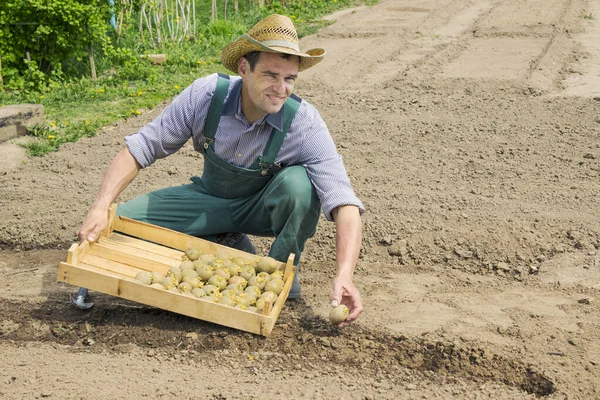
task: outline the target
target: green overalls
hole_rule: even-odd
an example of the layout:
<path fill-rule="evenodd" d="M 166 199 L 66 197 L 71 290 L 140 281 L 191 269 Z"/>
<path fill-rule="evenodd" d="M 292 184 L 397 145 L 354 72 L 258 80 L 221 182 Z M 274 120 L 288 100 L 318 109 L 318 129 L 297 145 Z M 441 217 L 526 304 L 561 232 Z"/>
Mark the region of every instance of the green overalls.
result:
<path fill-rule="evenodd" d="M 192 183 L 158 190 L 134 199 L 118 207 L 117 214 L 213 241 L 217 234 L 228 232 L 241 232 L 252 235 L 276 237 L 268 255 L 284 263 L 291 252 L 295 254 L 295 265 L 299 262 L 306 241 L 315 234 L 321 207 L 315 190 L 303 166 L 291 166 L 283 168 L 274 162 L 301 101 L 297 96 L 289 97 L 284 106 L 284 122 L 283 131 L 273 129 L 263 155 L 249 168 L 234 166 L 219 158 L 214 152 L 214 140 L 229 86 L 229 77 L 220 74 L 215 92 L 212 98 L 204 128 L 204 170 L 201 178 L 192 176 Z"/>

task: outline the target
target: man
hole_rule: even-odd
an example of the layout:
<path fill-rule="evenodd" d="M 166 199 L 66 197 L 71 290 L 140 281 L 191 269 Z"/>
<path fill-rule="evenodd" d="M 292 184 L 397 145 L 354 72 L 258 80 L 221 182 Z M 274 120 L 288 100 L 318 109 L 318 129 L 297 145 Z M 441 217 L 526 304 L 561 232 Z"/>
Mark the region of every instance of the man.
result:
<path fill-rule="evenodd" d="M 327 219 L 336 223 L 336 255 L 337 271 L 333 283 L 332 305 L 345 304 L 351 310 L 344 326 L 357 318 L 363 309 L 361 297 L 352 279 L 362 239 L 361 213 L 365 210 L 352 188 L 341 159 L 325 124 L 314 107 L 292 94 L 299 71 L 309 68 L 322 60 L 325 52 L 321 48 L 300 52 L 295 28 L 289 17 L 272 15 L 261 21 L 222 51 L 223 65 L 240 76 L 233 77 L 213 75 L 197 80 L 187 88 L 154 121 L 126 139 L 126 147 L 114 159 L 104 177 L 98 195 L 78 233 L 79 239 L 94 242 L 107 224 L 107 211 L 118 195 L 137 175 L 140 169 L 148 167 L 156 160 L 174 153 L 191 138 L 195 149 L 204 153 L 204 167 L 202 177 L 191 177 L 193 183 L 159 190 L 129 201 L 118 208 L 118 214 L 253 252 L 253 247 L 245 234 L 276 237 L 268 254 L 284 263 L 292 252 L 297 266 L 306 241 L 315 234 L 322 207 Z M 295 279 L 289 298 L 300 297 L 300 283 Z M 234 236 L 236 243 L 227 243 Z"/>

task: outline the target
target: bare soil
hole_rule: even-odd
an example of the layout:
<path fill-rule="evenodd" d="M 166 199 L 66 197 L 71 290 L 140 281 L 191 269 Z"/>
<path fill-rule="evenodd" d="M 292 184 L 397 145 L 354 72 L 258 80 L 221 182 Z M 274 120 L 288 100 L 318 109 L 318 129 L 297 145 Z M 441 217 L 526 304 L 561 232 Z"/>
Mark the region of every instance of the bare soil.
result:
<path fill-rule="evenodd" d="M 302 266 L 303 300 L 287 302 L 269 339 L 93 292 L 94 306 L 89 312 L 73 309 L 66 298 L 77 289 L 57 282 L 57 268 L 97 192 L 103 172 L 123 144 L 123 138 L 157 116 L 164 104 L 42 158 L 7 163 L 0 175 L 0 272 L 4 278 L 0 295 L 0 397 L 7 399 L 57 398 L 62 399 L 173 398 L 233 399 L 268 398 L 309 399 L 600 399 L 600 208 L 600 69 L 600 2 L 578 0 L 383 0 L 378 4 L 330 16 L 336 23 L 303 41 L 304 48 L 321 46 L 327 49 L 326 61 L 302 74 L 297 93 L 318 107 L 332 132 L 357 192 L 368 209 L 364 216 L 364 243 L 355 279 L 364 297 L 366 311 L 354 325 L 339 331 L 327 322 L 331 280 L 334 270 L 334 226 L 323 219 L 317 234 L 307 245 Z M 201 157 L 189 147 L 145 171 L 119 198 L 121 202 L 153 189 L 184 183 L 201 168 Z M 261 253 L 267 253 L 270 240 L 253 238 Z"/>

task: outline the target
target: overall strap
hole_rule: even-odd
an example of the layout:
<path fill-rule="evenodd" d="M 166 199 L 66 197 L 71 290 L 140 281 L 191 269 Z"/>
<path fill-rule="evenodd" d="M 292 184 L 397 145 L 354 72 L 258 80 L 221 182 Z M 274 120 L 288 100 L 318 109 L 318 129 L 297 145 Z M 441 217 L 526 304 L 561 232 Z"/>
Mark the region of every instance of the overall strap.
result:
<path fill-rule="evenodd" d="M 224 101 L 228 93 L 230 82 L 229 76 L 225 74 L 219 73 L 215 91 L 210 103 L 203 131 L 205 140 L 204 143 L 204 150 L 208 149 L 210 144 L 213 143 L 224 105 Z"/>
<path fill-rule="evenodd" d="M 286 101 L 283 107 L 284 117 L 283 127 L 281 131 L 273 128 L 271 135 L 266 145 L 264 153 L 260 159 L 261 174 L 266 175 L 268 171 L 274 163 L 285 137 L 300 106 L 302 99 L 297 96 L 292 94 Z"/>

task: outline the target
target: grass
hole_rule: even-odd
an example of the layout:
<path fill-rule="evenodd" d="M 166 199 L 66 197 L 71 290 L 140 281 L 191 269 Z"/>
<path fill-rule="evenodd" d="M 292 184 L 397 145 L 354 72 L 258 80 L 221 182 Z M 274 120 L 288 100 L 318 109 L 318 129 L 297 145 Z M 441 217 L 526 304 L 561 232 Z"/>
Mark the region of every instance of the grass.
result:
<path fill-rule="evenodd" d="M 593 12 L 588 12 L 584 10 L 583 13 L 583 18 L 586 19 L 591 20 L 595 20 L 595 18 L 592 13 Z"/>
<path fill-rule="evenodd" d="M 220 62 L 219 52 L 228 43 L 265 15 L 272 13 L 286 14 L 292 18 L 301 37 L 314 33 L 333 22 L 321 21 L 321 17 L 335 10 L 361 4 L 374 5 L 374 0 L 307 0 L 303 2 L 289 2 L 294 7 L 282 10 L 280 3 L 272 2 L 273 9 L 254 10 L 227 21 L 217 21 L 213 24 L 203 24 L 203 29 L 194 39 L 159 49 L 143 48 L 134 35 L 123 39 L 136 56 L 132 63 L 131 58 L 119 66 L 104 65 L 101 56 L 97 60 L 99 78 L 96 82 L 86 77 L 72 78 L 64 82 L 51 82 L 43 92 L 0 90 L 0 106 L 25 103 L 43 104 L 47 121 L 30 132 L 31 140 L 23 144 L 31 156 L 42 156 L 48 152 L 57 151 L 62 144 L 76 141 L 80 138 L 94 136 L 100 128 L 122 120 L 140 115 L 158 104 L 175 96 L 196 79 L 215 72 L 227 72 Z M 163 66 L 153 66 L 147 61 L 138 61 L 139 54 L 165 52 L 169 61 Z"/>

